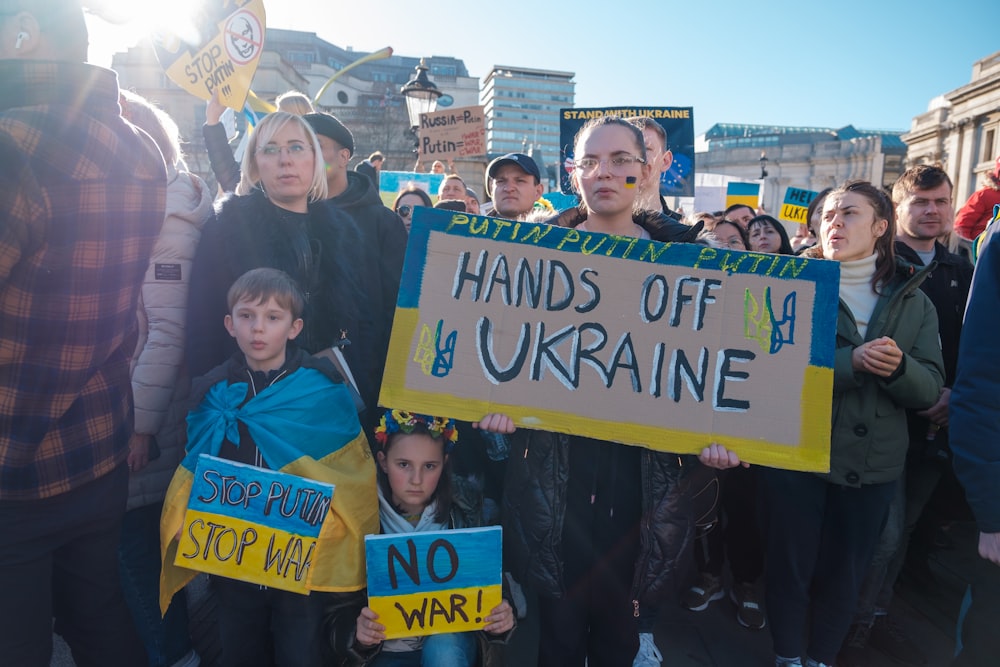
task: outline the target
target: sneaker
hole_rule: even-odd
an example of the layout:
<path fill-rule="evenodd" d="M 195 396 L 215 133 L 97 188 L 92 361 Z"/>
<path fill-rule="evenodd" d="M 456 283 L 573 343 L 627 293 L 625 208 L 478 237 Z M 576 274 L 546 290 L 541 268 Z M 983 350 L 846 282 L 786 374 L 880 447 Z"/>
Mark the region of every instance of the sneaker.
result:
<path fill-rule="evenodd" d="M 803 664 L 804 667 L 834 667 L 833 665 L 829 665 L 826 663 L 819 662 L 814 660 L 808 657 Z"/>
<path fill-rule="evenodd" d="M 759 601 L 759 597 L 753 584 L 735 584 L 730 592 L 730 598 L 736 606 L 736 616 L 738 621 L 743 627 L 753 630 L 759 630 L 764 628 L 766 624 L 766 618 Z"/>
<path fill-rule="evenodd" d="M 658 667 L 662 663 L 663 657 L 661 653 L 655 645 L 652 633 L 639 633 L 639 648 L 633 662 L 633 667 Z"/>
<path fill-rule="evenodd" d="M 174 663 L 171 667 L 199 667 L 201 663 L 200 658 L 194 649 L 193 649 L 184 656 Z"/>
<path fill-rule="evenodd" d="M 852 624 L 840 652 L 837 657 L 837 667 L 868 667 L 868 640 L 871 628 L 866 624 Z"/>
<path fill-rule="evenodd" d="M 888 615 L 876 617 L 869 636 L 868 645 L 886 655 L 904 664 L 921 666 L 928 664 L 925 654 L 915 646 L 903 629 Z"/>
<path fill-rule="evenodd" d="M 682 594 L 681 601 L 682 606 L 692 611 L 702 611 L 706 609 L 710 602 L 724 598 L 724 594 L 721 576 L 716 576 L 706 573 L 700 573 L 694 585 Z"/>
<path fill-rule="evenodd" d="M 775 667 L 803 667 L 803 662 L 802 664 L 801 658 L 787 658 L 780 656 L 775 655 Z"/>

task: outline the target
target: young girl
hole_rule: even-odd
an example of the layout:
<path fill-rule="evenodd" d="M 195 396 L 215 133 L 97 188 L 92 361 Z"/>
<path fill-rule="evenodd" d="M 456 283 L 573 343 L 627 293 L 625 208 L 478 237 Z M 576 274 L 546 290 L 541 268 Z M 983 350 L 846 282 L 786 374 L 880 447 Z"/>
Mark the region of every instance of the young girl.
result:
<path fill-rule="evenodd" d="M 481 524 L 481 512 L 463 512 L 460 508 L 479 507 L 480 503 L 466 501 L 452 484 L 449 461 L 449 454 L 457 441 L 455 420 L 387 409 L 376 429 L 380 515 L 382 533 L 391 534 L 473 527 Z M 357 617 L 351 654 L 357 662 L 383 667 L 401 665 L 445 667 L 471 666 L 477 663 L 477 637 L 469 632 L 387 640 L 377 614 L 366 605 Z M 484 630 L 490 640 L 504 640 L 514 626 L 514 613 L 509 603 L 504 599 L 489 615 Z"/>

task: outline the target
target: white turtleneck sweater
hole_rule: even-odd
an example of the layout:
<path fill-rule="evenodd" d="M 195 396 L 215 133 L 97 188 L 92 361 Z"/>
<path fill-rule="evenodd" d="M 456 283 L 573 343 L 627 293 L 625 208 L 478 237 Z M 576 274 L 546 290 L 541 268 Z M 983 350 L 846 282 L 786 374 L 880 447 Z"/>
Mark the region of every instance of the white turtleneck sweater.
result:
<path fill-rule="evenodd" d="M 878 298 L 872 287 L 871 280 L 875 272 L 877 255 L 874 253 L 869 257 L 859 260 L 840 262 L 840 280 L 839 295 L 854 316 L 859 334 L 864 338 Z"/>

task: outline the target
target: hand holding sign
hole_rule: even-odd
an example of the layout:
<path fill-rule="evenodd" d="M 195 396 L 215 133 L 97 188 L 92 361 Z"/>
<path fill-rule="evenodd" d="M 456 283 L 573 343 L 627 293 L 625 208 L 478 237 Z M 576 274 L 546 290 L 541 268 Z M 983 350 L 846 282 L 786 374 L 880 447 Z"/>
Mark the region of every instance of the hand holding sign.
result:
<path fill-rule="evenodd" d="M 155 52 L 168 77 L 187 91 L 203 100 L 210 100 L 215 92 L 223 104 L 235 110 L 243 108 L 262 51 L 265 31 L 265 14 L 262 0 L 207 0 L 193 23 L 198 27 L 193 36 L 165 34 L 154 40 Z"/>

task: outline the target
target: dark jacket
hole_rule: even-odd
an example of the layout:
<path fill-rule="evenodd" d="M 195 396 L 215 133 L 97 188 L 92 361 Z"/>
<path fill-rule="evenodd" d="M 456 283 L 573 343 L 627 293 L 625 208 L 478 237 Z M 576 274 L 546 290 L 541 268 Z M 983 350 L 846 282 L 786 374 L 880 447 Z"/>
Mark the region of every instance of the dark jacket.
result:
<path fill-rule="evenodd" d="M 504 488 L 503 512 L 505 565 L 517 580 L 530 585 L 540 594 L 561 598 L 566 588 L 563 547 L 563 531 L 568 502 L 570 448 L 575 444 L 568 435 L 520 428 L 511 437 L 511 449 Z M 673 590 L 678 561 L 691 539 L 695 525 L 694 494 L 706 485 L 708 469 L 700 465 L 695 457 L 641 449 L 639 466 L 641 491 L 640 548 L 633 572 L 633 604 L 637 607 L 656 603 Z"/>
<path fill-rule="evenodd" d="M 938 338 L 938 322 L 933 304 L 918 288 L 933 265 L 919 272 L 909 263 L 897 260 L 897 270 L 891 281 L 883 286 L 864 337 L 860 337 L 854 317 L 842 299 L 839 303 L 834 371 L 831 446 L 831 471 L 826 477 L 833 483 L 852 487 L 894 481 L 901 475 L 909 443 L 906 427 L 906 409 L 925 409 L 937 401 L 944 378 L 944 370 Z M 887 379 L 855 371 L 852 366 L 852 353 L 856 347 L 882 336 L 891 336 L 903 353 L 903 359 L 895 374 Z"/>
<path fill-rule="evenodd" d="M 344 353 L 364 395 L 374 393 L 367 383 L 377 358 L 367 307 L 368 295 L 357 282 L 357 249 L 362 244 L 356 224 L 346 215 L 323 203 L 311 204 L 307 215 L 293 214 L 272 204 L 258 189 L 250 194 L 226 198 L 217 205 L 216 216 L 205 225 L 192 270 L 186 350 L 191 377 L 197 377 L 222 362 L 238 349 L 223 326 L 223 319 L 228 311 L 226 296 L 229 288 L 240 275 L 253 268 L 268 267 L 284 270 L 296 280 L 307 299 L 303 330 L 296 341 L 305 350 L 312 354 L 345 338 L 351 341 Z"/>
<path fill-rule="evenodd" d="M 633 221 L 649 233 L 652 240 L 662 242 L 694 242 L 703 226 L 702 221 L 690 226 L 683 223 L 658 211 L 644 211 L 633 213 Z M 564 227 L 576 227 L 587 219 L 586 211 L 579 207 L 568 209 L 545 221 L 546 223 Z"/>
<path fill-rule="evenodd" d="M 408 235 L 400 217 L 382 203 L 377 190 L 366 177 L 355 172 L 347 171 L 348 186 L 346 191 L 326 201 L 350 216 L 356 222 L 362 243 L 352 250 L 358 271 L 357 278 L 363 285 L 368 297 L 367 308 L 371 316 L 375 343 L 376 362 L 367 383 L 377 390 L 381 383 L 399 287 Z M 370 409 L 377 403 L 377 392 L 363 397 Z"/>
<path fill-rule="evenodd" d="M 934 266 L 920 286 L 921 291 L 928 296 L 935 308 L 938 318 L 938 327 L 945 375 L 944 386 L 950 388 L 954 385 L 958 356 L 959 342 L 973 271 L 971 263 L 962 256 L 950 252 L 940 243 L 935 243 Z M 937 454 L 948 450 L 948 429 L 941 429 L 933 440 L 928 441 L 927 436 L 930 423 L 927 418 L 919 416 L 916 411 L 908 411 L 907 416 L 911 446 L 910 455 L 919 458 L 934 458 Z M 896 242 L 895 247 L 898 257 L 918 266 L 922 263 L 917 253 L 904 243 Z"/>
<path fill-rule="evenodd" d="M 226 135 L 226 131 L 221 122 L 213 125 L 206 124 L 202 126 L 203 137 L 211 168 L 222 191 L 226 193 L 233 193 L 241 177 L 241 168 L 234 158 L 233 152 Z"/>
<path fill-rule="evenodd" d="M 989 225 L 984 237 L 971 288 L 959 350 L 957 375 L 950 402 L 950 444 L 955 472 L 965 489 L 967 499 L 976 517 L 980 530 L 989 533 L 1000 532 L 1000 415 L 1000 366 L 997 354 L 997 334 L 1000 330 L 1000 242 L 997 238 L 1000 225 Z"/>
<path fill-rule="evenodd" d="M 355 172 L 364 176 L 372 183 L 377 191 L 379 185 L 378 178 L 378 174 L 375 168 L 367 159 L 358 163 L 354 168 Z"/>

